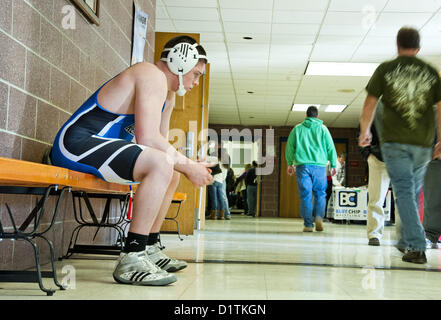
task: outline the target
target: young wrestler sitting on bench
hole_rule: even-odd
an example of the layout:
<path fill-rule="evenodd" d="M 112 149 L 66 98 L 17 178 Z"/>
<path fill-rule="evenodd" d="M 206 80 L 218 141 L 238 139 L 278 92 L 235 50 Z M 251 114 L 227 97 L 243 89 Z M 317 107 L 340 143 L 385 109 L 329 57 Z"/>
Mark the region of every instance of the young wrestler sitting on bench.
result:
<path fill-rule="evenodd" d="M 199 78 L 204 73 L 207 60 L 205 51 L 192 37 L 182 36 L 171 40 L 166 44 L 160 60 L 154 64 L 140 63 L 129 68 L 104 84 L 79 108 L 61 128 L 55 139 L 51 154 L 51 160 L 54 165 L 93 174 L 107 181 L 127 184 L 139 182 L 134 201 L 134 211 L 124 248 L 113 274 L 114 279 L 120 283 L 146 285 L 166 285 L 177 281 L 176 276 L 169 273 L 183 269 L 187 266 L 185 262 L 168 258 L 161 250 L 158 244 L 159 232 L 179 182 L 180 172 L 198 188 L 213 182 L 208 163 L 203 161 L 194 161 L 177 152 L 168 141 L 169 122 L 175 103 L 175 93 L 182 95 L 199 84 Z"/>

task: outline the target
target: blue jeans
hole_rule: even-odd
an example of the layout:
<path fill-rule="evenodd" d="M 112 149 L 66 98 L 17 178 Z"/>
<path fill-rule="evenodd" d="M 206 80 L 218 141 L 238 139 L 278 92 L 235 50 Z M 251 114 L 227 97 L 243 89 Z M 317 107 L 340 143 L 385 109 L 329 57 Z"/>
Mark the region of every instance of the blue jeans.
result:
<path fill-rule="evenodd" d="M 326 168 L 324 167 L 312 165 L 300 165 L 296 167 L 296 173 L 299 197 L 300 197 L 300 212 L 301 216 L 304 220 L 304 226 L 312 228 L 314 224 L 313 225 L 314 218 L 323 218 L 325 214 L 327 181 L 326 176 Z M 312 216 L 314 212 L 315 217 Z M 314 197 L 314 203 L 313 200 L 313 195 Z"/>
<path fill-rule="evenodd" d="M 396 245 L 402 249 L 408 249 L 414 251 L 425 251 L 426 247 L 425 238 L 425 233 L 419 218 L 418 201 L 418 196 L 422 186 L 427 166 L 431 159 L 432 149 L 419 146 L 387 142 L 382 145 L 381 148 L 386 168 L 392 184 L 395 196 L 396 203 L 401 221 L 401 238 Z"/>
<path fill-rule="evenodd" d="M 225 217 L 230 216 L 229 203 L 227 195 L 226 188 L 227 184 L 226 181 L 224 181 L 222 186 L 223 190 L 223 198 L 225 205 Z"/>
<path fill-rule="evenodd" d="M 223 197 L 223 184 L 216 181 L 213 184 L 208 186 L 208 190 L 210 194 L 211 206 L 211 210 L 224 210 L 225 212 L 225 203 Z"/>

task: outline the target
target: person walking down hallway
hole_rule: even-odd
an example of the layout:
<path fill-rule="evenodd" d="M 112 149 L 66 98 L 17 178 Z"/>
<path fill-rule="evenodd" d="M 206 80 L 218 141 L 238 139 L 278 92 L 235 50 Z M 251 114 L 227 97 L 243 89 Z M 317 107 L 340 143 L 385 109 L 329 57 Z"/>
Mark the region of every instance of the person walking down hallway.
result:
<path fill-rule="evenodd" d="M 323 231 L 323 218 L 325 214 L 327 181 L 326 176 L 326 166 L 329 160 L 334 175 L 337 158 L 336 151 L 332 137 L 328 129 L 318 117 L 318 110 L 315 106 L 310 106 L 307 111 L 307 117 L 303 122 L 292 129 L 289 136 L 286 146 L 286 159 L 288 167 L 287 172 L 290 176 L 296 174 L 298 188 L 300 199 L 300 210 L 301 216 L 304 220 L 304 232 L 313 232 L 314 223 L 316 231 Z M 312 204 L 313 196 L 315 202 Z M 312 216 L 314 211 L 315 217 Z"/>
<path fill-rule="evenodd" d="M 426 245 L 424 230 L 419 218 L 418 195 L 421 189 L 427 165 L 431 159 L 433 142 L 435 134 L 435 117 L 433 105 L 437 104 L 438 114 L 438 127 L 440 131 L 441 115 L 441 81 L 437 70 L 422 60 L 416 57 L 420 49 L 420 38 L 419 33 L 416 29 L 404 27 L 400 29 L 397 35 L 398 58 L 380 64 L 371 78 L 366 88 L 367 94 L 360 121 L 360 128 L 359 146 L 364 147 L 369 146 L 372 140 L 371 125 L 373 121 L 378 100 L 380 99 L 384 107 L 382 120 L 381 149 L 387 171 L 392 183 L 401 222 L 401 237 L 396 247 L 403 253 L 402 261 L 423 264 L 427 262 L 425 253 Z M 438 142 L 433 153 L 434 158 L 441 158 L 441 146 L 438 134 Z"/>
<path fill-rule="evenodd" d="M 335 187 L 341 187 L 345 185 L 345 159 L 346 157 L 344 153 L 340 153 L 337 158 L 337 161 L 336 174 L 332 176 L 332 180 L 334 188 Z"/>
<path fill-rule="evenodd" d="M 438 244 L 441 234 L 441 190 L 440 186 L 441 176 L 441 159 L 433 159 L 428 165 L 424 181 L 423 191 L 424 197 L 424 208 L 423 225 L 426 236 L 426 248 L 431 249 L 438 249 Z"/>
<path fill-rule="evenodd" d="M 247 198 L 248 211 L 248 215 L 254 217 L 256 216 L 257 191 L 257 181 L 256 170 L 257 164 L 254 160 L 251 168 L 247 170 L 246 174 L 245 179 Z"/>
<path fill-rule="evenodd" d="M 367 228 L 368 244 L 372 246 L 380 246 L 380 240 L 382 239 L 384 230 L 384 225 L 386 218 L 383 206 L 385 200 L 389 189 L 390 181 L 389 175 L 388 175 L 381 151 L 379 138 L 381 135 L 381 123 L 383 108 L 381 102 L 378 102 L 375 117 L 371 129 L 372 139 L 370 145 L 365 147 L 359 147 L 362 156 L 368 163 L 369 172 L 368 189 L 369 196 L 367 214 Z"/>
<path fill-rule="evenodd" d="M 207 186 L 207 190 L 209 194 L 210 204 L 210 215 L 206 218 L 209 220 L 221 220 L 230 219 L 230 217 L 226 215 L 228 207 L 226 196 L 224 196 L 224 184 L 227 174 L 227 165 L 222 162 L 222 157 L 219 151 L 217 157 L 213 156 L 208 156 L 209 161 L 213 163 L 217 161 L 217 165 L 213 168 L 212 172 L 213 176 L 213 183 Z"/>

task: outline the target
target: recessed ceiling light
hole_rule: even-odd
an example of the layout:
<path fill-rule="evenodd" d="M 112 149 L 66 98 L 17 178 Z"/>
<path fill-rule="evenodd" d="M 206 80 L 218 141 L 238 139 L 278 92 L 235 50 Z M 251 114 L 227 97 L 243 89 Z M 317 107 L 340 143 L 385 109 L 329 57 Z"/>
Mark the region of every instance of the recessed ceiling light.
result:
<path fill-rule="evenodd" d="M 314 104 L 294 104 L 292 108 L 292 111 L 301 111 L 305 112 L 311 106 L 315 106 L 318 110 L 320 107 L 320 105 Z"/>
<path fill-rule="evenodd" d="M 246 37 L 243 37 L 243 39 L 248 40 L 252 40 L 253 38 L 248 36 L 244 36 Z"/>
<path fill-rule="evenodd" d="M 341 112 L 345 110 L 347 106 L 348 105 L 328 105 L 325 109 L 324 111 L 327 112 Z"/>
<path fill-rule="evenodd" d="M 311 76 L 315 75 L 320 76 L 371 76 L 379 65 L 378 63 L 352 63 L 330 62 L 309 62 L 306 70 L 304 75 Z"/>

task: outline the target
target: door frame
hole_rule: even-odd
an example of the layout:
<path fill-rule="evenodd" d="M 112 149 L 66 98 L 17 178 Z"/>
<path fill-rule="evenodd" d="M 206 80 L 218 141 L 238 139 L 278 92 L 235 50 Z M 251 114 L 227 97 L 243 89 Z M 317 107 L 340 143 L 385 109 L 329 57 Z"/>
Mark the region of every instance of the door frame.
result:
<path fill-rule="evenodd" d="M 279 159 L 278 186 L 278 193 L 277 212 L 277 217 L 281 218 L 280 217 L 280 191 L 281 185 L 280 187 L 281 181 L 281 167 L 282 161 L 287 161 L 284 159 L 282 159 L 282 143 L 287 141 L 288 139 L 288 137 L 280 137 L 279 140 Z"/>

